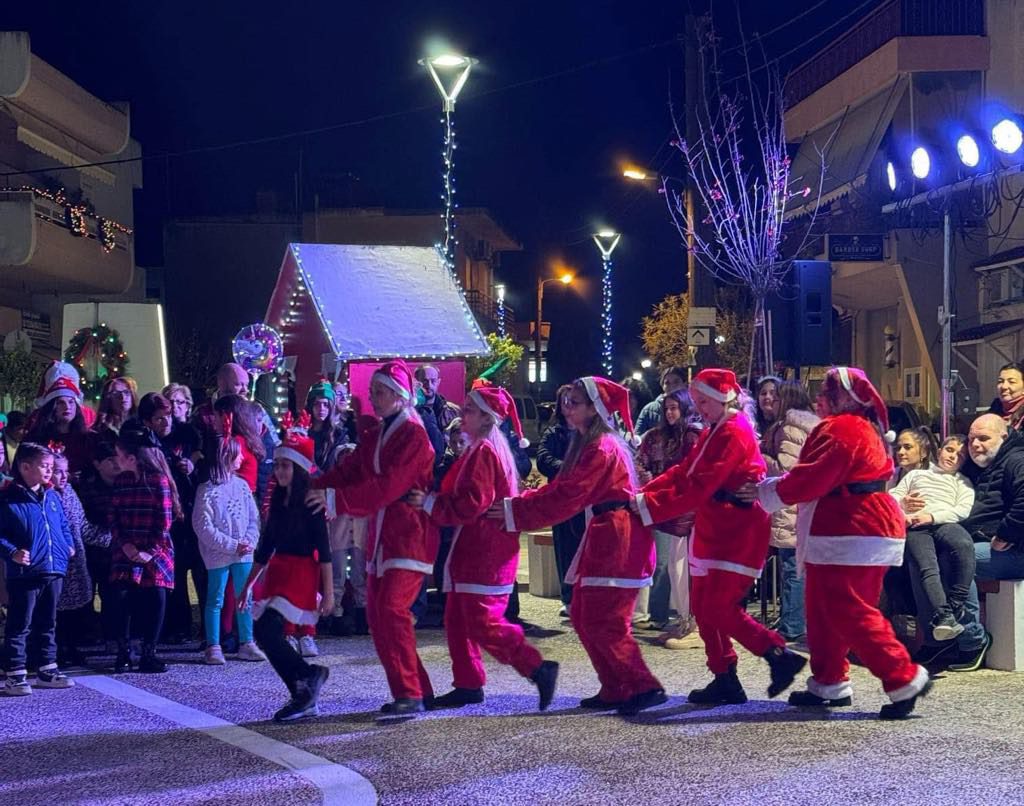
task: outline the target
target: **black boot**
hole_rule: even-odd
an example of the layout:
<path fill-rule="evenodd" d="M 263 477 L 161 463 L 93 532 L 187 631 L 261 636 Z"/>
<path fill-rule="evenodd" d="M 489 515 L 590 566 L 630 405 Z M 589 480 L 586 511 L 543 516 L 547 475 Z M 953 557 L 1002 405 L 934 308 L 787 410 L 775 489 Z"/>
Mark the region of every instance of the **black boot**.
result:
<path fill-rule="evenodd" d="M 456 687 L 446 694 L 433 698 L 430 705 L 430 710 L 437 710 L 458 708 L 473 704 L 479 704 L 484 702 L 484 692 L 483 688 L 478 688 L 472 689 Z"/>
<path fill-rule="evenodd" d="M 358 607 L 354 609 L 354 624 L 353 633 L 356 635 L 369 635 L 369 630 L 365 606 L 359 609 Z"/>
<path fill-rule="evenodd" d="M 155 646 L 146 644 L 143 647 L 140 661 L 138 665 L 138 671 L 144 673 L 163 673 L 167 671 L 167 665 L 155 655 Z"/>
<path fill-rule="evenodd" d="M 381 713 L 393 716 L 400 715 L 407 715 L 421 712 L 425 710 L 424 704 L 422 699 L 414 698 L 397 698 L 394 702 L 384 704 L 381 708 Z"/>
<path fill-rule="evenodd" d="M 580 700 L 579 707 L 590 710 L 615 710 L 625 705 L 627 701 L 608 701 L 601 698 L 599 694 L 586 698 Z"/>
<path fill-rule="evenodd" d="M 640 711 L 662 704 L 669 700 L 663 688 L 656 688 L 633 696 L 625 703 L 619 706 L 617 710 L 620 715 L 629 716 L 636 716 Z"/>
<path fill-rule="evenodd" d="M 768 698 L 774 698 L 792 684 L 797 674 L 803 669 L 807 662 L 806 658 L 784 647 L 775 647 L 763 656 L 770 666 L 771 682 L 768 689 Z"/>
<path fill-rule="evenodd" d="M 908 718 L 913 711 L 917 700 L 928 695 L 933 687 L 933 682 L 929 679 L 924 685 L 920 692 L 911 698 L 888 704 L 882 706 L 878 717 L 883 720 L 902 720 Z"/>
<path fill-rule="evenodd" d="M 554 695 L 559 672 L 559 663 L 552 661 L 543 661 L 530 678 L 537 686 L 539 694 L 539 710 L 543 711 L 547 709 Z"/>
<path fill-rule="evenodd" d="M 846 707 L 852 705 L 852 698 L 849 696 L 833 699 L 829 699 L 823 698 L 808 691 L 798 691 L 791 693 L 788 699 L 789 705 L 800 707 L 822 707 L 826 708 L 839 707 Z"/>
<path fill-rule="evenodd" d="M 701 689 L 694 689 L 688 696 L 688 702 L 696 704 L 710 704 L 714 705 L 727 704 L 743 704 L 747 702 L 747 696 L 738 678 L 735 663 L 729 667 L 728 672 L 717 674 L 709 685 Z"/>
<path fill-rule="evenodd" d="M 131 662 L 129 650 L 126 644 L 119 644 L 119 646 L 113 668 L 113 674 L 123 674 L 131 671 Z"/>

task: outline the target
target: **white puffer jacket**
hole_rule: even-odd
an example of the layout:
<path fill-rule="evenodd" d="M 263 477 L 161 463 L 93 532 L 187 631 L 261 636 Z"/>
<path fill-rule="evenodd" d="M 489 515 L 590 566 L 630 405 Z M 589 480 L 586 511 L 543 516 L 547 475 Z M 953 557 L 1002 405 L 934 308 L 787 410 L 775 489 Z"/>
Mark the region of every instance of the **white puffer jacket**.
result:
<path fill-rule="evenodd" d="M 820 421 L 819 417 L 811 411 L 793 409 L 789 411 L 782 422 L 771 425 L 762 440 L 762 451 L 767 467 L 767 477 L 781 476 L 797 464 L 802 447 L 810 433 Z M 796 547 L 796 507 L 786 507 L 772 514 L 770 543 L 773 547 L 792 549 Z"/>

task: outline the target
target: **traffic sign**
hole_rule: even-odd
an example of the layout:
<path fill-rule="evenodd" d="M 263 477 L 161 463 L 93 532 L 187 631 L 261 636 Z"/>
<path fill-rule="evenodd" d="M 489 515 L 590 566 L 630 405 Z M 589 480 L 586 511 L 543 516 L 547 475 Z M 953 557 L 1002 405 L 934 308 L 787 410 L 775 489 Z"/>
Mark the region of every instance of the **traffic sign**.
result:
<path fill-rule="evenodd" d="M 710 344 L 710 340 L 711 328 L 705 327 L 688 327 L 687 332 L 687 344 L 691 346 L 705 346 Z"/>
<path fill-rule="evenodd" d="M 716 308 L 712 307 L 693 307 L 688 310 L 687 324 L 688 328 L 713 328 L 716 324 Z"/>

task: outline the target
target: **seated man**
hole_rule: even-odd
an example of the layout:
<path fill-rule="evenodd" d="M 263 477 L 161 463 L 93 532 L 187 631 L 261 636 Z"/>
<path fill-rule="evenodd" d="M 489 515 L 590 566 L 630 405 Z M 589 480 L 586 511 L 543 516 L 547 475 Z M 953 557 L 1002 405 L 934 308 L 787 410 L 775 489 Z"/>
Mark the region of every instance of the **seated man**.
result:
<path fill-rule="evenodd" d="M 964 464 L 963 472 L 975 487 L 975 500 L 969 516 L 958 524 L 943 525 L 942 530 L 963 530 L 974 542 L 977 578 L 1021 578 L 1024 574 L 1024 451 L 1024 438 L 1018 433 L 1008 431 L 1006 424 L 998 415 L 986 414 L 974 419 L 968 435 L 969 460 Z M 949 671 L 973 671 L 981 667 L 992 640 L 980 623 L 980 608 L 976 585 L 972 584 L 961 620 L 965 630 L 957 637 L 956 646 L 960 654 L 948 666 Z"/>

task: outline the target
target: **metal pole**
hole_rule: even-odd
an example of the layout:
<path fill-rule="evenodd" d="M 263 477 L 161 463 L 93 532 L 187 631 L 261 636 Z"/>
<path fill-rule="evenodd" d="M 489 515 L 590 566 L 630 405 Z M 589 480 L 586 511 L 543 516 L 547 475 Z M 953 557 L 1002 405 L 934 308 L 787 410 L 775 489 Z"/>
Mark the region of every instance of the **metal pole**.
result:
<path fill-rule="evenodd" d="M 947 203 L 944 213 L 943 258 L 943 302 L 939 314 L 939 320 L 942 330 L 941 360 L 942 364 L 941 393 L 941 435 L 943 440 L 949 435 L 951 407 L 951 365 L 952 361 L 951 343 L 950 285 L 952 233 L 950 209 Z"/>
<path fill-rule="evenodd" d="M 539 398 L 541 379 L 541 350 L 542 340 L 541 331 L 542 325 L 543 279 L 538 277 L 537 292 L 537 318 L 535 330 L 535 377 L 536 389 Z"/>

